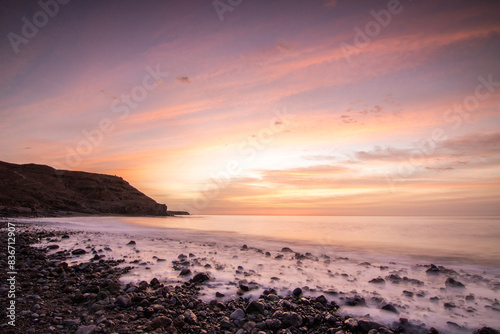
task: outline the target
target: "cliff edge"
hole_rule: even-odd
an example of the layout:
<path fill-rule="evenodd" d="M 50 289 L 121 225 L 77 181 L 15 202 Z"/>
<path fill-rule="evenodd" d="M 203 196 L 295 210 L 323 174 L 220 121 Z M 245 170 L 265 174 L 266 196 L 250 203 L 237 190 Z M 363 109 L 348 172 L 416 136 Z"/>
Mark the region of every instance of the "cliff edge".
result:
<path fill-rule="evenodd" d="M 0 216 L 55 216 L 75 214 L 104 214 L 166 216 L 170 215 L 165 204 L 160 204 L 133 187 L 121 177 L 99 174 L 75 171 L 57 170 L 46 165 L 30 164 L 13 164 L 0 161 Z"/>

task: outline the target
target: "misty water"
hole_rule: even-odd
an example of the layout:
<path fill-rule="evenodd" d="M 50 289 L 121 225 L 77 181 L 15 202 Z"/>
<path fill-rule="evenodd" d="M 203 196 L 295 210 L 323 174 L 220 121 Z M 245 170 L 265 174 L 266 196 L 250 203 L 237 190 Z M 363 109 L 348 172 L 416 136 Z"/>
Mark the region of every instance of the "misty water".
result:
<path fill-rule="evenodd" d="M 366 316 L 389 325 L 403 317 L 435 327 L 444 333 L 457 333 L 463 328 L 469 332 L 484 325 L 500 328 L 500 217 L 409 217 L 227 216 L 187 216 L 159 218 L 129 217 L 85 217 L 32 219 L 46 223 L 50 228 L 83 231 L 82 235 L 56 241 L 62 249 L 86 248 L 95 250 L 109 259 L 126 259 L 124 266 L 134 265 L 134 269 L 122 279 L 124 283 L 151 279 L 156 277 L 165 284 L 174 284 L 189 280 L 192 276 L 181 277 L 173 262 L 184 258 L 192 272 L 209 272 L 213 278 L 201 291 L 200 298 L 208 301 L 216 298 L 215 292 L 223 293 L 226 299 L 237 297 L 238 286 L 243 283 L 251 288 L 242 297 L 256 298 L 266 289 L 274 288 L 281 295 L 289 294 L 296 287 L 302 287 L 305 295 L 317 296 L 322 294 L 341 305 L 340 312 L 347 315 Z M 462 283 L 466 288 L 452 288 L 444 284 L 449 276 Z M 441 268 L 436 276 L 425 272 L 432 263 Z M 398 314 L 379 309 L 387 303 L 394 305 Z M 93 253 L 71 259 L 75 263 L 89 260 Z M 383 277 L 384 282 L 376 283 L 370 280 Z M 135 245 L 126 245 L 131 240 L 135 240 Z M 365 300 L 353 306 L 355 300 Z"/>

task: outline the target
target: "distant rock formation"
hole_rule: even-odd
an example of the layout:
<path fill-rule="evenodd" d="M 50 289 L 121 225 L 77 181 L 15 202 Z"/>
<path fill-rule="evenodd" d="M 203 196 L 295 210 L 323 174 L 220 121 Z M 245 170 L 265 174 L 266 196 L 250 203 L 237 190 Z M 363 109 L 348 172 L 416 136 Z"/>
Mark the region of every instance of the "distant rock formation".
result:
<path fill-rule="evenodd" d="M 13 164 L 0 161 L 0 216 L 55 216 L 81 214 L 105 215 L 109 214 L 132 215 L 165 216 L 172 215 L 167 209 L 167 205 L 158 203 L 133 187 L 120 177 L 108 175 L 74 171 L 57 170 L 49 166 L 33 164 Z"/>

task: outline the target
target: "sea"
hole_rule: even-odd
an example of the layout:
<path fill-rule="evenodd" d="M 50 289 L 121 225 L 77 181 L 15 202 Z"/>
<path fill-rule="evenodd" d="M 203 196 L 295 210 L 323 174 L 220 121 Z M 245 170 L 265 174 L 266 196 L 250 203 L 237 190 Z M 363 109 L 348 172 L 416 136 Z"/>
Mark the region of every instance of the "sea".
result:
<path fill-rule="evenodd" d="M 280 216 L 232 215 L 195 215 L 171 217 L 125 217 L 117 216 L 95 217 L 39 218 L 22 220 L 42 223 L 48 228 L 82 232 L 67 239 L 43 240 L 39 247 L 55 242 L 63 249 L 87 248 L 88 254 L 70 259 L 73 264 L 87 261 L 97 253 L 109 259 L 125 259 L 124 264 L 135 268 L 122 278 L 123 283 L 148 281 L 155 277 L 165 284 L 176 284 L 188 281 L 196 272 L 208 272 L 212 278 L 201 290 L 199 297 L 207 301 L 214 299 L 216 291 L 225 295 L 222 299 L 239 298 L 258 298 L 265 289 L 274 289 L 281 295 L 287 295 L 297 287 L 302 288 L 304 295 L 315 296 L 324 295 L 341 306 L 339 312 L 347 316 L 363 317 L 390 325 L 404 317 L 427 328 L 434 327 L 442 333 L 469 333 L 483 326 L 500 329 L 500 217 L 482 216 L 469 217 L 399 216 Z M 449 277 L 463 284 L 454 287 L 446 283 Z M 387 304 L 393 305 L 398 313 L 381 310 Z M 183 266 L 191 270 L 191 275 L 179 276 Z M 251 288 L 242 295 L 238 287 L 243 284 Z M 428 271 L 433 264 L 438 270 Z"/>

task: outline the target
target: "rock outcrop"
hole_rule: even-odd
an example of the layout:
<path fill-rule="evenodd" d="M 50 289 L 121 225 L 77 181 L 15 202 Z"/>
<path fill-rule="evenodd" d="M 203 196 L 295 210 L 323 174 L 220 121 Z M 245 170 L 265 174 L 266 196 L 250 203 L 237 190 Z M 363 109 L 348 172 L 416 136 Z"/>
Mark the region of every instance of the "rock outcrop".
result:
<path fill-rule="evenodd" d="M 167 212 L 167 206 L 156 202 L 132 186 L 120 177 L 108 175 L 75 171 L 57 170 L 49 166 L 33 164 L 13 164 L 0 161 L 0 216 L 45 216 L 79 214 L 105 214 L 166 216 L 171 214 Z"/>

